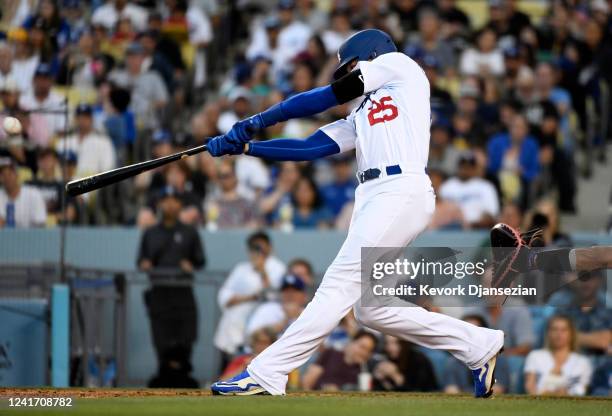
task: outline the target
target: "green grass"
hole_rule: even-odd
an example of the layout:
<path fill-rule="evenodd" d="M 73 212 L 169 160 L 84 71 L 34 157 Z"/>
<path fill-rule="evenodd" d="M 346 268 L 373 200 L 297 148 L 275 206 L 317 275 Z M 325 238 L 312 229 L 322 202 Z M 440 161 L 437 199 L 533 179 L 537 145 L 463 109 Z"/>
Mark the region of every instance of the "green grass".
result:
<path fill-rule="evenodd" d="M 144 415 L 218 415 L 229 416 L 234 415 L 297 416 L 354 415 L 389 416 L 397 415 L 410 416 L 462 415 L 471 416 L 510 415 L 515 416 L 612 415 L 612 399 L 534 398 L 523 396 L 502 396 L 487 400 L 476 400 L 467 396 L 447 396 L 439 394 L 376 394 L 372 393 L 332 394 L 297 393 L 282 397 L 260 396 L 252 397 L 186 396 L 144 396 L 89 398 L 74 398 L 73 407 L 68 409 L 34 408 L 8 409 L 6 398 L 1 399 L 0 415 L 65 415 L 69 416 L 92 415 L 114 416 L 119 415 L 139 416 Z"/>

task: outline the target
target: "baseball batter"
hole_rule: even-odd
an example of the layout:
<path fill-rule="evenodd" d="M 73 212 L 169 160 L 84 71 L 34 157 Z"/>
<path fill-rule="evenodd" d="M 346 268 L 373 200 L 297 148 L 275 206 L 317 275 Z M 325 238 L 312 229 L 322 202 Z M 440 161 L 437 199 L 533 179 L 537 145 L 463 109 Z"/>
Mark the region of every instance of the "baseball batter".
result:
<path fill-rule="evenodd" d="M 479 327 L 447 316 L 416 307 L 360 307 L 361 247 L 402 247 L 411 243 L 426 227 L 434 211 L 435 197 L 430 180 L 425 171 L 428 157 L 430 130 L 430 87 L 424 72 L 415 61 L 397 51 L 390 37 L 382 31 L 370 29 L 356 33 L 341 46 L 338 53 L 340 64 L 330 85 L 296 95 L 251 118 L 238 122 L 228 134 L 211 139 L 207 148 L 213 156 L 243 153 L 272 160 L 310 160 L 356 149 L 359 185 L 356 191 L 354 211 L 347 237 L 337 256 L 327 270 L 313 299 L 300 316 L 277 341 L 255 358 L 245 372 L 230 380 L 217 382 L 212 385 L 213 394 L 235 395 L 264 394 L 283 395 L 289 372 L 305 363 L 341 319 L 353 308 L 357 320 L 366 327 L 430 348 L 447 350 L 473 370 L 476 397 L 489 397 L 492 392 L 496 359 L 504 343 L 503 332 Z M 253 132 L 288 119 L 312 115 L 355 99 L 355 107 L 348 117 L 324 126 L 305 140 L 279 139 L 258 143 L 250 143 Z"/>

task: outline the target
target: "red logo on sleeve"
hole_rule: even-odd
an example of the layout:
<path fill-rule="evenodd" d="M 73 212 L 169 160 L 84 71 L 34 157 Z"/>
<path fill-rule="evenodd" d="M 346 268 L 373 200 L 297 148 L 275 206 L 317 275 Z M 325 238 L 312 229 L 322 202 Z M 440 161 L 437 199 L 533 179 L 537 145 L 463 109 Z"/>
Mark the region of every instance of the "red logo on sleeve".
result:
<path fill-rule="evenodd" d="M 383 122 L 390 121 L 394 119 L 398 116 L 398 109 L 392 102 L 392 98 L 389 96 L 385 96 L 380 99 L 380 101 L 371 100 L 372 106 L 368 110 L 368 119 L 370 126 Z"/>

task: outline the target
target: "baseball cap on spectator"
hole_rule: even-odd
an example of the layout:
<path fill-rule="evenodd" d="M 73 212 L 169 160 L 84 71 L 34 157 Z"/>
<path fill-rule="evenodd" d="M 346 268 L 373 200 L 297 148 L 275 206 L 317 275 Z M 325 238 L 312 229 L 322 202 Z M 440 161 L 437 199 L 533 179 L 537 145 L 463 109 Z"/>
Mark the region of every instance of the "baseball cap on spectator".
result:
<path fill-rule="evenodd" d="M 60 149 L 58 153 L 58 155 L 62 161 L 68 164 L 76 164 L 78 161 L 78 157 L 77 153 L 71 150 L 68 150 L 64 152 Z"/>
<path fill-rule="evenodd" d="M 410 44 L 405 48 L 404 53 L 414 60 L 416 61 L 420 61 L 425 54 L 425 52 L 423 48 L 416 44 Z"/>
<path fill-rule="evenodd" d="M 228 97 L 229 101 L 233 102 L 241 98 L 247 100 L 251 101 L 249 100 L 253 97 L 252 96 L 251 92 L 246 88 L 242 87 L 236 87 L 229 93 Z"/>
<path fill-rule="evenodd" d="M 478 99 L 480 95 L 480 93 L 477 87 L 469 83 L 463 83 L 460 87 L 459 94 L 460 98 L 471 98 Z"/>
<path fill-rule="evenodd" d="M 236 83 L 241 84 L 250 78 L 252 73 L 252 66 L 247 62 L 241 62 L 235 66 L 234 71 L 234 76 Z"/>
<path fill-rule="evenodd" d="M 51 66 L 47 63 L 42 62 L 38 65 L 35 71 L 34 76 L 37 77 L 52 77 L 53 73 Z"/>
<path fill-rule="evenodd" d="M 49 147 L 45 147 L 45 148 L 40 149 L 37 155 L 38 157 L 38 159 L 42 159 L 48 156 L 53 156 L 57 158 L 58 157 L 58 153 L 55 150 L 55 149 Z"/>
<path fill-rule="evenodd" d="M 42 16 L 37 16 L 34 20 L 31 25 L 31 29 L 35 29 L 43 31 L 47 28 L 47 24 L 45 20 Z"/>
<path fill-rule="evenodd" d="M 64 8 L 79 8 L 80 6 L 80 0 L 63 0 L 63 4 L 62 2 Z"/>
<path fill-rule="evenodd" d="M 282 23 L 280 19 L 277 15 L 272 15 L 265 18 L 263 23 L 266 30 L 267 29 L 275 29 L 280 27 Z"/>
<path fill-rule="evenodd" d="M 0 171 L 1 171 L 5 168 L 13 168 L 13 170 L 16 166 L 14 159 L 10 157 L 0 157 Z"/>
<path fill-rule="evenodd" d="M 75 113 L 77 116 L 80 115 L 86 115 L 91 116 L 93 113 L 93 108 L 90 104 L 84 103 L 80 103 L 75 109 Z"/>
<path fill-rule="evenodd" d="M 518 47 L 514 46 L 513 46 L 508 47 L 503 49 L 503 54 L 506 59 L 516 59 L 520 56 L 520 52 Z"/>
<path fill-rule="evenodd" d="M 158 129 L 153 132 L 153 133 L 152 137 L 154 144 L 167 143 L 171 142 L 171 136 L 169 132 L 167 130 L 163 129 Z"/>
<path fill-rule="evenodd" d="M 439 61 L 435 55 L 429 54 L 427 54 L 423 56 L 421 61 L 423 66 L 425 67 L 437 69 L 441 66 L 440 65 Z"/>
<path fill-rule="evenodd" d="M 182 195 L 175 187 L 171 186 L 165 186 L 160 190 L 159 195 L 159 201 L 163 200 L 163 199 L 172 197 L 180 201 L 182 201 Z"/>
<path fill-rule="evenodd" d="M 6 77 L 2 83 L 0 83 L 0 92 L 10 92 L 8 93 L 20 92 L 19 86 L 18 85 L 15 79 L 9 76 L 10 77 Z"/>
<path fill-rule="evenodd" d="M 610 9 L 607 1 L 605 0 L 592 0 L 590 4 L 590 7 L 593 12 L 600 12 L 606 14 L 610 11 Z"/>
<path fill-rule="evenodd" d="M 468 164 L 469 165 L 474 166 L 477 164 L 477 160 L 475 154 L 471 151 L 466 151 L 461 154 L 458 159 L 458 166 L 460 166 L 464 164 Z"/>
<path fill-rule="evenodd" d="M 306 291 L 306 286 L 303 280 L 299 277 L 292 274 L 288 274 L 283 277 L 280 290 L 284 290 L 288 288 L 292 288 L 301 291 Z"/>
<path fill-rule="evenodd" d="M 140 43 L 136 42 L 131 42 L 127 47 L 125 51 L 126 55 L 133 55 L 144 54 L 145 51 L 143 47 Z"/>
<path fill-rule="evenodd" d="M 294 9 L 295 7 L 295 1 L 293 0 L 280 0 L 278 3 L 277 8 L 281 10 L 287 10 Z"/>
<path fill-rule="evenodd" d="M 490 0 L 488 1 L 489 7 L 493 7 L 497 8 L 502 7 L 506 4 L 505 0 Z"/>
<path fill-rule="evenodd" d="M 452 129 L 450 123 L 445 119 L 438 119 L 432 124 L 431 129 L 431 131 L 438 130 L 442 130 L 450 134 Z"/>
<path fill-rule="evenodd" d="M 8 31 L 8 32 L 7 36 L 8 40 L 12 41 L 25 42 L 28 40 L 28 34 L 26 30 L 22 28 L 13 28 Z"/>

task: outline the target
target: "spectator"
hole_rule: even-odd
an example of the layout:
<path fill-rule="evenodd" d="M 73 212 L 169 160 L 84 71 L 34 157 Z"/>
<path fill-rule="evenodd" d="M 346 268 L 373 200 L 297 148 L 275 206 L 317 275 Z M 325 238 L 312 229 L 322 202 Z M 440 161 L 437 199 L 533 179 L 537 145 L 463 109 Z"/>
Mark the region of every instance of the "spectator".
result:
<path fill-rule="evenodd" d="M 102 25 L 109 31 L 115 28 L 120 18 L 127 18 L 137 31 L 144 30 L 147 22 L 147 11 L 129 0 L 107 0 L 105 4 L 96 9 L 91 18 L 91 23 Z"/>
<path fill-rule="evenodd" d="M 355 196 L 356 180 L 355 172 L 352 163 L 352 158 L 345 155 L 328 158 L 332 166 L 333 177 L 333 181 L 321 188 L 321 194 L 325 205 L 335 217 L 339 214 L 342 209 L 348 202 L 353 201 Z"/>
<path fill-rule="evenodd" d="M 151 62 L 146 60 L 144 48 L 138 43 L 131 43 L 126 50 L 126 68 L 123 70 L 115 70 L 109 75 L 109 79 L 116 85 L 131 90 L 131 107 L 137 119 L 137 123 L 142 129 L 153 130 L 159 126 L 159 116 L 168 102 L 168 92 L 161 76 L 155 71 L 150 68 Z"/>
<path fill-rule="evenodd" d="M 301 314 L 307 302 L 306 286 L 302 279 L 294 275 L 288 274 L 283 277 L 280 289 L 280 297 L 279 301 L 270 301 L 260 304 L 253 312 L 247 323 L 246 332 L 247 336 L 250 336 L 262 328 L 271 328 L 276 333 L 280 334 Z"/>
<path fill-rule="evenodd" d="M 217 169 L 218 193 L 206 203 L 207 221 L 209 224 L 222 229 L 229 228 L 254 228 L 258 226 L 259 222 L 257 216 L 255 203 L 241 195 L 238 190 L 238 183 L 235 171 L 234 161 L 230 160 L 223 160 Z"/>
<path fill-rule="evenodd" d="M 257 330 L 250 334 L 249 339 L 249 345 L 250 351 L 246 353 L 237 356 L 230 361 L 221 374 L 220 378 L 225 379 L 231 378 L 239 374 L 246 369 L 246 368 L 255 357 L 276 340 L 276 331 L 270 328 L 265 327 Z"/>
<path fill-rule="evenodd" d="M 38 154 L 38 162 L 37 160 L 38 171 L 36 177 L 27 184 L 39 190 L 45 202 L 47 214 L 47 223 L 51 225 L 55 225 L 63 219 L 62 204 L 62 199 L 64 191 L 63 183 L 60 179 L 60 172 L 57 153 L 52 148 L 47 148 L 41 150 Z M 71 198 L 67 197 L 66 202 L 66 215 L 65 220 L 70 223 L 75 222 L 77 215 L 77 209 L 75 203 Z"/>
<path fill-rule="evenodd" d="M 439 78 L 440 68 L 440 64 L 437 58 L 433 55 L 426 54 L 420 61 L 420 64 L 423 68 L 430 84 L 431 91 L 430 94 L 430 103 L 432 111 L 432 125 L 444 126 L 450 124 L 455 107 L 451 95 L 446 89 L 442 87 Z"/>
<path fill-rule="evenodd" d="M 458 229 L 467 228 L 468 224 L 465 222 L 462 210 L 458 203 L 444 198 L 440 193 L 440 189 L 447 177 L 442 171 L 428 168 L 428 173 L 430 177 L 434 191 L 438 196 L 436 199 L 436 208 L 428 226 L 428 228 L 433 230 L 438 229 Z"/>
<path fill-rule="evenodd" d="M 13 57 L 13 53 L 12 49 L 9 44 L 3 41 L 0 41 L 0 85 L 4 85 L 7 79 L 15 79 L 15 72 L 12 65 Z"/>
<path fill-rule="evenodd" d="M 527 214 L 527 225 L 526 230 L 540 230 L 539 236 L 540 244 L 546 247 L 551 245 L 568 247 L 573 244 L 570 236 L 562 231 L 560 221 L 560 216 L 555 202 L 549 199 L 543 199 L 536 204 L 532 211 Z"/>
<path fill-rule="evenodd" d="M 247 247 L 249 255 L 249 261 L 241 262 L 234 267 L 218 293 L 218 302 L 222 312 L 214 337 L 214 345 L 222 353 L 221 368 L 225 368 L 234 354 L 238 353 L 240 347 L 245 343 L 245 330 L 248 318 L 256 307 L 259 301 L 274 296 L 274 292 L 280 289 L 282 278 L 286 269 L 284 264 L 273 255 L 270 238 L 265 232 L 257 232 L 250 235 L 247 241 Z"/>
<path fill-rule="evenodd" d="M 64 114 L 66 103 L 64 98 L 56 92 L 52 91 L 53 83 L 53 77 L 52 70 L 49 64 L 41 63 L 36 69 L 33 80 L 33 87 L 30 92 L 20 97 L 20 106 L 29 111 L 34 112 L 40 112 L 46 123 L 48 131 L 46 137 L 42 140 L 44 144 L 48 145 L 53 137 L 57 134 L 65 131 L 67 127 Z"/>
<path fill-rule="evenodd" d="M 508 225 L 517 230 L 521 229 L 523 224 L 523 212 L 520 207 L 520 206 L 515 203 L 509 202 L 502 205 L 499 221 Z"/>
<path fill-rule="evenodd" d="M 540 167 L 538 156 L 538 145 L 536 140 L 530 135 L 526 118 L 521 115 L 516 115 L 512 120 L 512 124 L 508 132 L 501 133 L 492 137 L 489 142 L 487 151 L 489 161 L 487 169 L 488 173 L 496 177 L 499 182 L 502 196 L 504 200 L 520 202 L 522 207 L 527 206 L 530 196 L 531 184 L 539 173 Z"/>
<path fill-rule="evenodd" d="M 293 227 L 297 229 L 306 228 L 328 228 L 333 217 L 330 212 L 324 204 L 321 196 L 313 180 L 307 176 L 303 176 L 298 180 L 292 193 L 292 221 Z"/>
<path fill-rule="evenodd" d="M 295 0 L 297 18 L 311 28 L 315 32 L 323 30 L 327 25 L 329 20 L 328 15 L 315 4 L 316 2 L 312 0 Z M 333 20 L 333 11 L 330 16 Z"/>
<path fill-rule="evenodd" d="M 454 357 L 448 357 L 445 366 L 445 373 L 446 377 L 443 381 L 443 390 L 445 394 L 473 393 L 473 377 L 470 370 L 461 362 Z M 494 393 L 499 394 L 507 392 L 510 384 L 510 373 L 508 363 L 504 356 L 500 356 L 497 361 L 495 373 L 496 381 L 494 388 Z M 473 314 L 462 316 L 462 320 L 477 326 L 484 327 L 488 327 L 485 318 L 481 315 Z"/>
<path fill-rule="evenodd" d="M 465 50 L 461 56 L 459 68 L 462 75 L 478 75 L 501 76 L 504 71 L 504 61 L 502 52 L 497 47 L 497 35 L 492 29 L 484 27 L 477 35 L 475 39 L 476 47 L 471 47 Z"/>
<path fill-rule="evenodd" d="M 291 261 L 288 266 L 288 273 L 296 276 L 302 280 L 308 287 L 313 287 L 315 282 L 314 271 L 310 262 L 302 258 L 296 258 Z"/>
<path fill-rule="evenodd" d="M 93 108 L 87 104 L 79 104 L 75 110 L 76 122 L 76 132 L 65 139 L 60 139 L 57 143 L 55 147 L 57 151 L 62 153 L 66 150 L 73 151 L 78 157 L 77 176 L 83 177 L 109 170 L 115 167 L 116 159 L 116 155 L 112 143 L 108 137 L 99 133 L 94 130 L 93 121 Z"/>
<path fill-rule="evenodd" d="M 184 160 L 168 166 L 162 176 L 162 178 L 154 176 L 151 185 L 147 206 L 141 209 L 139 215 L 138 224 L 142 227 L 147 227 L 154 221 L 155 209 L 159 206 L 160 190 L 162 195 L 165 188 L 169 186 L 176 190 L 179 194 L 182 204 L 182 208 L 180 212 L 180 219 L 184 224 L 196 225 L 201 222 L 202 216 L 202 196 L 197 193 L 195 188 L 191 170 Z"/>
<path fill-rule="evenodd" d="M 406 53 L 410 56 L 414 53 L 410 50 L 419 49 L 422 54 L 426 54 L 434 57 L 438 64 L 439 70 L 443 75 L 447 75 L 451 71 L 455 65 L 456 58 L 452 46 L 442 37 L 441 28 L 441 23 L 438 12 L 432 8 L 427 8 L 423 7 L 419 12 L 418 25 L 418 33 L 410 37 L 406 49 Z"/>
<path fill-rule="evenodd" d="M 591 365 L 587 358 L 575 352 L 576 348 L 577 334 L 572 320 L 564 316 L 559 315 L 551 317 L 548 323 L 546 333 L 546 348 L 532 351 L 527 357 L 525 365 L 525 389 L 528 394 L 535 395 L 545 394 L 550 395 L 568 395 L 580 396 L 585 395 L 589 384 L 592 372 Z"/>
<path fill-rule="evenodd" d="M 0 184 L 3 186 L 0 189 L 0 227 L 11 228 L 19 227 L 20 228 L 39 227 L 45 225 L 47 213 L 44 200 L 40 192 L 35 188 L 31 186 L 22 184 L 17 174 L 16 166 L 12 159 L 6 158 L 0 159 Z"/>
<path fill-rule="evenodd" d="M 573 276 L 569 277 L 572 281 L 569 288 L 565 288 L 553 295 L 549 300 L 549 304 L 556 307 L 558 311 L 562 312 L 572 319 L 576 329 L 576 347 L 583 353 L 595 359 L 598 363 L 606 360 L 612 341 L 612 312 L 606 304 L 604 289 L 605 285 L 606 273 L 600 270 L 582 274 L 578 280 Z"/>
<path fill-rule="evenodd" d="M 18 118 L 22 125 L 22 137 L 34 146 L 44 146 L 49 136 L 46 121 L 44 114 L 32 113 L 27 111 L 19 105 L 20 97 L 20 91 L 16 81 L 12 78 L 7 78 L 0 86 L 0 99 L 4 115 L 0 114 L 0 123 L 4 120 L 5 116 L 11 115 Z M 7 138 L 4 129 L 0 129 L 0 139 Z"/>
<path fill-rule="evenodd" d="M 145 303 L 150 319 L 153 342 L 160 365 L 161 372 L 165 354 L 171 349 L 179 346 L 186 350 L 186 360 L 190 362 L 192 349 L 197 337 L 197 308 L 191 283 L 194 271 L 205 266 L 205 260 L 202 243 L 196 228 L 182 223 L 179 218 L 182 205 L 180 196 L 175 189 L 167 187 L 160 202 L 162 218 L 159 223 L 147 229 L 142 237 L 137 263 L 140 270 L 148 273 L 153 287 L 145 292 Z"/>
<path fill-rule="evenodd" d="M 377 344 L 377 339 L 375 335 L 362 329 L 355 335 L 350 343 L 346 345 L 343 351 L 339 351 L 334 349 L 326 349 L 321 352 L 316 362 L 310 365 L 302 378 L 302 385 L 305 390 L 356 390 L 358 383 L 358 377 L 362 368 L 372 356 Z"/>
<path fill-rule="evenodd" d="M 461 153 L 451 142 L 451 134 L 450 127 L 442 121 L 443 122 L 432 124 L 431 128 L 430 149 L 428 164 L 428 170 L 436 170 L 445 175 L 452 175 L 457 168 Z"/>
<path fill-rule="evenodd" d="M 351 23 L 350 16 L 348 10 L 340 8 L 336 8 L 330 15 L 331 24 L 329 29 L 322 31 L 321 39 L 325 47 L 326 54 L 335 54 L 342 43 L 354 33 Z"/>
<path fill-rule="evenodd" d="M 165 0 L 169 15 L 163 26 L 163 32 L 171 33 L 179 39 L 195 48 L 193 82 L 194 88 L 201 88 L 205 85 L 206 79 L 206 59 L 205 50 L 212 38 L 211 25 L 210 21 L 205 13 L 199 8 L 186 0 Z"/>
<path fill-rule="evenodd" d="M 504 343 L 504 354 L 510 356 L 525 356 L 531 351 L 536 341 L 536 337 L 534 332 L 532 319 L 529 310 L 522 300 L 512 298 L 502 306 L 497 304 L 483 308 L 478 311 L 482 316 L 485 316 L 491 328 L 502 330 L 505 334 Z"/>
<path fill-rule="evenodd" d="M 612 395 L 612 360 L 607 360 L 606 362 L 597 368 L 594 373 L 591 385 L 591 394 L 594 396 L 608 397 Z"/>
<path fill-rule="evenodd" d="M 432 365 L 427 357 L 422 353 L 415 349 L 413 345 L 406 341 L 388 335 L 384 337 L 384 358 L 376 364 L 373 371 L 374 383 L 373 389 L 385 391 L 419 391 L 423 392 L 434 391 L 438 388 L 436 379 Z"/>
<path fill-rule="evenodd" d="M 515 0 L 489 0 L 489 20 L 487 27 L 492 28 L 499 38 L 507 36 L 518 40 L 522 30 L 530 25 L 530 20 L 527 15 L 517 10 Z"/>
<path fill-rule="evenodd" d="M 470 24 L 469 18 L 461 9 L 456 6 L 456 0 L 439 0 L 437 3 L 441 20 L 442 18 L 443 23 L 441 31 L 445 37 L 451 39 L 468 32 Z"/>
<path fill-rule="evenodd" d="M 46 36 L 50 41 L 52 45 L 54 53 L 64 48 L 70 40 L 70 26 L 62 16 L 60 12 L 57 0 L 41 0 L 38 6 L 37 13 L 28 17 L 23 24 L 23 28 L 30 29 L 37 24 L 41 24 Z"/>
<path fill-rule="evenodd" d="M 57 76 L 57 82 L 61 85 L 73 85 L 79 88 L 94 88 L 97 80 L 97 61 L 100 57 L 99 44 L 96 43 L 92 32 L 86 31 L 81 34 L 75 47 L 68 49 L 67 52 L 60 65 Z"/>
<path fill-rule="evenodd" d="M 440 195 L 443 199 L 454 202 L 460 206 L 465 221 L 472 227 L 478 228 L 489 227 L 494 224 L 496 218 L 499 212 L 499 203 L 495 189 L 491 183 L 484 179 L 478 176 L 476 156 L 472 153 L 465 153 L 459 158 L 457 176 L 450 178 L 443 183 L 440 189 Z"/>
<path fill-rule="evenodd" d="M 28 41 L 28 34 L 23 28 L 13 28 L 8 34 L 9 47 L 12 47 L 13 53 L 11 63 L 12 72 L 21 92 L 25 95 L 29 95 L 33 87 L 33 80 L 35 73 L 40 61 L 40 57 L 34 53 L 32 46 Z"/>
<path fill-rule="evenodd" d="M 297 163 L 293 162 L 285 162 L 280 165 L 279 173 L 273 188 L 267 190 L 259 201 L 259 209 L 262 214 L 267 216 L 269 222 L 275 215 L 283 223 L 291 220 L 290 212 L 286 212 L 290 209 L 290 191 L 296 186 L 300 176 L 300 172 Z"/>
<path fill-rule="evenodd" d="M 230 94 L 228 97 L 231 107 L 220 115 L 217 126 L 218 130 L 225 134 L 230 131 L 232 127 L 236 122 L 245 118 L 252 113 L 251 95 L 250 91 L 243 87 L 236 87 Z"/>

